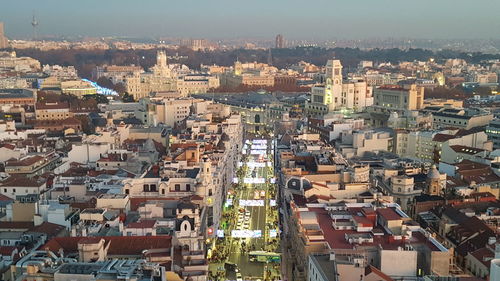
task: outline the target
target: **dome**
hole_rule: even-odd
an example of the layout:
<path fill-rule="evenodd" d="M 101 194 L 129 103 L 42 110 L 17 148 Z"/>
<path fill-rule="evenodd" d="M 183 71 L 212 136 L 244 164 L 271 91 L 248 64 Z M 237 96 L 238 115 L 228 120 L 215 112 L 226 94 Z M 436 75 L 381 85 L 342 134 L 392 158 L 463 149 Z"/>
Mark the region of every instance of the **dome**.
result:
<path fill-rule="evenodd" d="M 433 165 L 429 171 L 427 175 L 427 179 L 438 179 L 439 181 L 440 177 L 440 174 L 436 167 L 436 165 Z"/>

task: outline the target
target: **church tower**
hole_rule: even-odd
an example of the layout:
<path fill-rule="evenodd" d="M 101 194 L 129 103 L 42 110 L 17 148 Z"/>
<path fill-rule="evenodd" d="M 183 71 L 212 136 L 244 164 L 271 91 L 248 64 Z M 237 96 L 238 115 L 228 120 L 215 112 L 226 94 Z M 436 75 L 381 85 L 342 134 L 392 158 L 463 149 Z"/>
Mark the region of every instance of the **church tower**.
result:
<path fill-rule="evenodd" d="M 326 66 L 326 72 L 325 77 L 326 81 L 325 86 L 325 95 L 324 99 L 328 105 L 330 111 L 337 110 L 342 103 L 341 99 L 343 78 L 342 73 L 342 65 L 340 60 L 328 60 Z"/>
<path fill-rule="evenodd" d="M 168 66 L 167 61 L 167 56 L 165 51 L 163 50 L 157 52 L 156 63 L 157 66 L 161 68 L 167 67 Z"/>
<path fill-rule="evenodd" d="M 441 175 L 437 169 L 435 165 L 433 165 L 429 171 L 427 175 L 426 182 L 426 193 L 429 195 L 440 195 L 444 187 L 441 186 Z"/>
<path fill-rule="evenodd" d="M 242 74 L 243 66 L 242 68 L 242 64 L 238 59 L 234 64 L 234 74 L 238 76 L 239 76 Z"/>
<path fill-rule="evenodd" d="M 340 61 L 341 60 L 328 60 L 326 66 L 326 76 L 327 84 L 334 85 L 341 85 L 343 77 L 342 76 L 342 69 L 343 67 Z"/>

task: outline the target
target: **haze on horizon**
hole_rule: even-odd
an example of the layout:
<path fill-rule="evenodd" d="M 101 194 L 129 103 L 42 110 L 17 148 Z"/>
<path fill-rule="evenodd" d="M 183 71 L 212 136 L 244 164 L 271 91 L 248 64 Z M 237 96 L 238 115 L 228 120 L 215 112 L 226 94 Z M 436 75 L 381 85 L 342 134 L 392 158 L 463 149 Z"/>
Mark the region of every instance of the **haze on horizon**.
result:
<path fill-rule="evenodd" d="M 39 36 L 125 36 L 141 38 L 152 37 L 244 38 L 250 37 L 271 38 L 280 33 L 291 39 L 374 38 L 388 38 L 473 39 L 500 39 L 500 21 L 496 20 L 500 5 L 500 1 L 490 0 L 467 1 L 463 0 L 431 0 L 409 1 L 387 0 L 255 0 L 250 1 L 232 0 L 189 0 L 179 1 L 157 0 L 66 0 L 23 0 L 19 1 L 6 1 L 1 5 L 0 20 L 4 22 L 6 35 L 12 38 L 30 38 L 32 34 L 31 20 L 34 11 L 39 23 L 38 32 Z"/>

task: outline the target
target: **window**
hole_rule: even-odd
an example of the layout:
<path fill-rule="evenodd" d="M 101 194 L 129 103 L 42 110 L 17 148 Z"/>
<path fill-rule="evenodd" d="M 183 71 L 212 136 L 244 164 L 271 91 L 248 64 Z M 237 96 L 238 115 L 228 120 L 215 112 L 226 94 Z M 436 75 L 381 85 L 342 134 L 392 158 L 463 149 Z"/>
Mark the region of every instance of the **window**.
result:
<path fill-rule="evenodd" d="M 125 189 L 125 194 L 129 195 L 127 194 L 129 194 L 129 189 Z"/>
<path fill-rule="evenodd" d="M 157 191 L 156 184 L 151 184 L 150 187 L 150 191 L 152 192 L 156 192 Z"/>
<path fill-rule="evenodd" d="M 149 192 L 150 190 L 150 188 L 148 184 L 144 184 L 143 187 L 143 191 L 145 192 Z"/>
<path fill-rule="evenodd" d="M 180 184 L 175 184 L 175 191 L 180 191 Z"/>
<path fill-rule="evenodd" d="M 191 189 L 190 184 L 186 184 L 186 191 L 191 191 Z"/>
<path fill-rule="evenodd" d="M 212 196 L 212 189 L 209 189 L 208 194 L 210 196 Z"/>
<path fill-rule="evenodd" d="M 12 193 L 15 193 L 16 191 L 15 187 L 13 190 L 12 188 Z"/>

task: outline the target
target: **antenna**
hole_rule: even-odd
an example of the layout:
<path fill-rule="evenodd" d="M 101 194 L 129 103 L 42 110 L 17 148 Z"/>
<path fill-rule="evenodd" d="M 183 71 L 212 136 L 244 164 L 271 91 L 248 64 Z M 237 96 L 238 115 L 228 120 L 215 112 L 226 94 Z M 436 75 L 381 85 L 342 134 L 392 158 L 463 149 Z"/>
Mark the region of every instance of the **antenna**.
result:
<path fill-rule="evenodd" d="M 37 27 L 39 24 L 36 18 L 35 13 L 36 12 L 33 12 L 33 16 L 32 19 L 31 24 L 33 28 L 33 40 L 36 40 L 37 36 Z"/>

